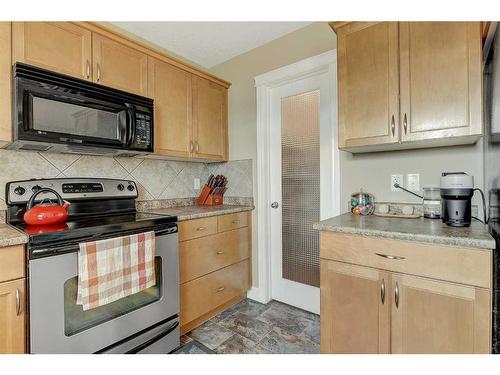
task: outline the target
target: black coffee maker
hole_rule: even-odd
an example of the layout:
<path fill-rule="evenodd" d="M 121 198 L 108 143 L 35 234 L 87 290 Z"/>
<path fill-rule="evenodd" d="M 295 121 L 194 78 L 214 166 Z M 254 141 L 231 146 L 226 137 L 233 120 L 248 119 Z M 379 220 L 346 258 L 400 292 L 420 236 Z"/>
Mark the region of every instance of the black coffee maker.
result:
<path fill-rule="evenodd" d="M 450 226 L 459 227 L 468 227 L 471 223 L 471 201 L 474 191 L 474 183 L 473 176 L 470 176 L 463 172 L 447 172 L 442 173 L 440 187 L 442 218 L 443 222 Z"/>

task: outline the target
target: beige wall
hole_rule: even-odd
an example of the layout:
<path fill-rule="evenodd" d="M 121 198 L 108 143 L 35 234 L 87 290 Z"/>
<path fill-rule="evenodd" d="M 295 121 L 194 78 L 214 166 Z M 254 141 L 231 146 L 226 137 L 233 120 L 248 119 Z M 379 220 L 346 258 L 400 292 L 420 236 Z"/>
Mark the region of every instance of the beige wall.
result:
<path fill-rule="evenodd" d="M 214 67 L 211 72 L 232 82 L 229 95 L 229 119 L 230 159 L 234 160 L 252 158 L 255 176 L 256 142 L 256 94 L 253 78 L 258 75 L 321 53 L 336 48 L 336 37 L 327 24 L 318 22 L 296 31 Z M 420 173 L 420 186 L 439 183 L 440 174 L 444 171 L 463 171 L 474 175 L 477 187 L 483 187 L 482 141 L 475 145 L 429 149 L 361 154 L 355 155 L 341 151 L 341 206 L 343 211 L 347 211 L 347 202 L 351 193 L 356 192 L 361 188 L 365 191 L 373 193 L 378 201 L 415 202 L 419 200 L 403 192 L 390 192 L 390 174 Z M 254 211 L 254 255 L 256 239 L 256 215 Z M 254 256 L 254 285 L 257 278 L 256 256 Z M 256 192 L 256 179 L 254 179 L 254 192 Z M 479 202 L 476 198 L 475 203 Z"/>

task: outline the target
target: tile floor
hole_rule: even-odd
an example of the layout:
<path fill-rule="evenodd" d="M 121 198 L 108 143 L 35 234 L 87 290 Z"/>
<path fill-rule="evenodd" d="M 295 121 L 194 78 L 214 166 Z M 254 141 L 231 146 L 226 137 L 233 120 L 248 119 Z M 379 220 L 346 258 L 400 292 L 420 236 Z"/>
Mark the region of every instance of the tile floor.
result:
<path fill-rule="evenodd" d="M 319 353 L 319 340 L 320 328 L 318 315 L 273 300 L 266 305 L 247 299 L 234 306 L 222 312 L 191 332 L 181 338 L 181 346 L 174 354 L 315 354 Z"/>

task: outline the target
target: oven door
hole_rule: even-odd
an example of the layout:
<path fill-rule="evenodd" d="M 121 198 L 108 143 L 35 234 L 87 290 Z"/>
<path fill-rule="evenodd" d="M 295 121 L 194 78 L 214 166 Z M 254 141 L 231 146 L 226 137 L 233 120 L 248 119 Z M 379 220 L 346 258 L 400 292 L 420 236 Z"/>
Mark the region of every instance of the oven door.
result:
<path fill-rule="evenodd" d="M 177 334 L 174 341 L 178 343 L 178 330 L 169 330 L 169 325 L 178 325 L 176 317 L 179 312 L 179 284 L 178 237 L 177 233 L 162 235 L 158 232 L 156 238 L 155 266 L 156 270 L 156 284 L 148 289 L 92 310 L 83 311 L 82 306 L 76 304 L 77 280 L 77 251 L 48 257 L 30 260 L 29 265 L 30 336 L 30 353 L 84 353 L 107 352 L 107 348 L 112 348 L 119 345 L 131 350 L 142 344 L 137 341 L 143 337 L 147 341 L 159 336 L 163 333 L 172 331 Z M 131 344 L 124 344 L 129 340 Z"/>
<path fill-rule="evenodd" d="M 52 143 L 75 144 L 99 147 L 124 148 L 132 141 L 131 137 L 134 118 L 133 113 L 133 106 L 121 102 L 89 95 L 85 92 L 62 86 L 54 86 L 24 78 L 16 78 L 16 93 L 17 113 L 16 138 L 20 140 L 35 141 Z"/>

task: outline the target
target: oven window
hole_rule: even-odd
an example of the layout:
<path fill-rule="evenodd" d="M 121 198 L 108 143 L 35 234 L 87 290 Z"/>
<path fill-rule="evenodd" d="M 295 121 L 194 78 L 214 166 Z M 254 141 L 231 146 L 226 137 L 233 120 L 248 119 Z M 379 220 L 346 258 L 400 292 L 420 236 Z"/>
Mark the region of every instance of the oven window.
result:
<path fill-rule="evenodd" d="M 100 139 L 120 140 L 119 130 L 120 116 L 125 115 L 121 112 L 115 112 L 81 106 L 47 99 L 38 97 L 32 97 L 32 103 L 33 129 L 43 131 L 61 133 L 61 134 L 102 138 Z"/>
<path fill-rule="evenodd" d="M 82 306 L 76 304 L 78 277 L 76 276 L 67 280 L 64 284 L 64 305 L 65 327 L 65 335 L 70 336 L 108 321 L 152 303 L 160 300 L 162 296 L 162 281 L 161 276 L 162 274 L 161 257 L 155 256 L 155 269 L 156 281 L 155 285 L 138 293 L 123 298 L 113 302 L 90 310 L 84 311 Z"/>

